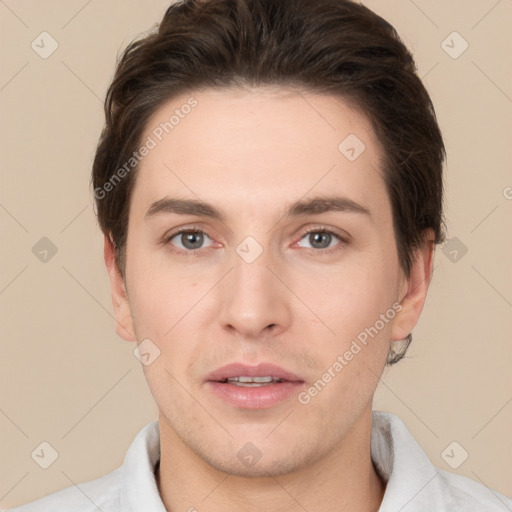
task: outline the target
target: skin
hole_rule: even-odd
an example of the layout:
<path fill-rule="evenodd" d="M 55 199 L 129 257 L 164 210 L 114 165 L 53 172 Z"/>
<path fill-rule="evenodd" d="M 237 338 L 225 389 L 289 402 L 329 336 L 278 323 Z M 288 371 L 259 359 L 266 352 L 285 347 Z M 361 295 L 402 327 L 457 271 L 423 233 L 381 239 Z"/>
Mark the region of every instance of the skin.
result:
<path fill-rule="evenodd" d="M 148 338 L 160 349 L 160 356 L 143 370 L 160 411 L 161 457 L 157 480 L 164 505 L 170 511 L 194 510 L 207 511 L 378 511 L 385 488 L 370 459 L 371 404 L 392 340 L 403 339 L 415 327 L 423 307 L 431 275 L 433 246 L 430 242 L 418 251 L 409 279 L 400 271 L 389 200 L 380 169 L 383 150 L 367 118 L 337 96 L 264 87 L 253 89 L 201 90 L 173 98 L 152 115 L 143 140 L 192 95 L 199 103 L 141 162 L 130 206 L 125 281 L 117 269 L 111 239 L 105 238 L 105 260 L 109 274 L 118 335 L 130 342 Z M 208 390 L 204 379 L 212 371 L 230 362 L 272 362 L 303 378 L 306 390 L 318 380 L 364 329 L 372 325 L 397 302 L 402 308 L 379 332 L 306 406 L 294 397 L 272 408 L 249 410 L 228 405 Z M 346 196 L 369 209 L 371 215 L 334 211 L 294 218 L 283 217 L 284 208 L 295 200 L 334 194 Z M 166 196 L 207 200 L 225 213 L 225 222 L 205 217 L 167 213 L 144 219 L 150 204 Z M 355 134 L 367 147 L 352 163 L 337 148 L 349 134 Z M 247 236 L 253 236 L 264 252 L 250 265 L 235 250 Z M 199 229 L 206 234 L 200 250 L 191 251 L 184 236 L 168 238 L 182 227 Z M 254 444 L 263 456 L 254 466 L 246 467 L 236 455 L 247 442 Z M 334 237 L 318 242 L 303 231 L 324 228 L 349 239 L 346 243 Z M 338 249 L 322 256 L 322 248 Z"/>

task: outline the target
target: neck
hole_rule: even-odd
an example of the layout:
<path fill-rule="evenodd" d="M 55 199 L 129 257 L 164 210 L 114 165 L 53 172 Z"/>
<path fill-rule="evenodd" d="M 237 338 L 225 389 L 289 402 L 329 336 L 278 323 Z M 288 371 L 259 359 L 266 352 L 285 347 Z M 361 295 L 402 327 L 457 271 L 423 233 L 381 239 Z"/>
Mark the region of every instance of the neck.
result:
<path fill-rule="evenodd" d="M 268 512 L 320 512 L 377 512 L 383 499 L 385 484 L 376 471 L 371 459 L 370 445 L 371 423 L 371 408 L 358 419 L 346 437 L 329 454 L 298 471 L 278 476 L 260 477 L 241 477 L 218 471 L 190 450 L 176 435 L 166 422 L 160 418 L 161 446 L 161 458 L 156 477 L 161 498 L 168 512 L 206 509 L 210 512 L 232 512 L 247 509 L 248 503 L 256 510 L 264 510 Z"/>

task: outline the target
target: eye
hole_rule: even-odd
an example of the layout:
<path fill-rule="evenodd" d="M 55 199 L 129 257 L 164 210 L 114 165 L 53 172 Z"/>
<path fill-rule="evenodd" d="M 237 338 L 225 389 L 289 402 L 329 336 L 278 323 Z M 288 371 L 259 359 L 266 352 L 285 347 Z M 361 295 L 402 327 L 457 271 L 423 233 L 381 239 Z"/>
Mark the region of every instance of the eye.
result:
<path fill-rule="evenodd" d="M 319 252 L 328 254 L 341 249 L 338 247 L 347 241 L 336 233 L 327 229 L 320 229 L 316 228 L 307 231 L 302 234 L 301 240 L 305 238 L 310 244 L 310 248 L 315 249 Z M 332 244 L 332 242 L 337 242 L 335 241 L 342 242 L 341 244 Z"/>
<path fill-rule="evenodd" d="M 345 238 L 331 230 L 323 228 L 315 228 L 302 233 L 301 240 L 305 238 L 310 245 L 304 248 L 314 250 L 315 253 L 328 254 L 340 250 L 342 246 L 348 243 Z M 190 227 L 181 229 L 169 235 L 165 238 L 165 242 L 176 248 L 176 252 L 187 253 L 193 255 L 197 251 L 208 247 L 202 247 L 206 240 L 214 241 L 202 230 L 197 228 Z M 336 241 L 341 242 L 336 245 Z"/>
<path fill-rule="evenodd" d="M 189 252 L 204 248 L 202 246 L 205 241 L 205 238 L 212 240 L 204 231 L 196 229 L 188 229 L 183 229 L 172 234 L 167 237 L 166 241 L 171 244 L 175 246 L 182 251 Z M 172 243 L 171 241 L 176 238 L 182 245 Z"/>

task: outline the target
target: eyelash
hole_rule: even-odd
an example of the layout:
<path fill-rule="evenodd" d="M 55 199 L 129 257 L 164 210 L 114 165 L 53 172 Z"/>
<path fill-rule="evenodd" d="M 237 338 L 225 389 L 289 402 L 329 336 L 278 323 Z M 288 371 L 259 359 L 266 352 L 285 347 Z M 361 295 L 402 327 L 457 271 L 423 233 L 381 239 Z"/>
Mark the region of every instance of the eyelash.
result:
<path fill-rule="evenodd" d="M 305 231 L 300 234 L 300 240 L 311 233 L 328 234 L 338 239 L 340 243 L 332 247 L 324 249 L 317 249 L 311 248 L 311 250 L 320 255 L 328 255 L 340 250 L 340 245 L 347 244 L 348 242 L 344 237 L 333 231 L 322 226 L 320 227 L 316 227 Z M 211 238 L 204 230 L 195 226 L 191 226 L 186 228 L 183 228 L 165 237 L 164 243 L 171 246 L 170 241 L 177 236 L 181 234 L 199 233 L 204 234 L 210 238 Z M 199 252 L 203 249 L 191 250 L 185 250 L 187 251 L 172 247 L 172 251 L 180 254 L 184 254 L 188 256 L 195 256 Z"/>

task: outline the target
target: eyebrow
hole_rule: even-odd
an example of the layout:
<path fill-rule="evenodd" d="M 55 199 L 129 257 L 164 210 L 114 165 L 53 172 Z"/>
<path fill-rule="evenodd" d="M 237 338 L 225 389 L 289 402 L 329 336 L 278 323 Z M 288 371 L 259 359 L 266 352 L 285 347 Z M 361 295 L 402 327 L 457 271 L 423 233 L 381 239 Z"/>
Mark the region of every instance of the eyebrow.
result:
<path fill-rule="evenodd" d="M 346 212 L 366 215 L 371 217 L 371 213 L 369 209 L 362 205 L 346 197 L 338 196 L 318 196 L 307 200 L 300 200 L 293 203 L 285 209 L 284 217 L 297 217 L 309 215 L 317 215 L 332 211 Z M 147 219 L 164 214 L 170 214 L 189 215 L 201 217 L 207 217 L 218 220 L 222 222 L 226 221 L 226 215 L 220 210 L 208 203 L 200 200 L 175 198 L 165 197 L 152 203 L 146 213 L 145 218 Z"/>

